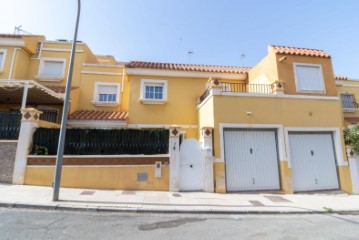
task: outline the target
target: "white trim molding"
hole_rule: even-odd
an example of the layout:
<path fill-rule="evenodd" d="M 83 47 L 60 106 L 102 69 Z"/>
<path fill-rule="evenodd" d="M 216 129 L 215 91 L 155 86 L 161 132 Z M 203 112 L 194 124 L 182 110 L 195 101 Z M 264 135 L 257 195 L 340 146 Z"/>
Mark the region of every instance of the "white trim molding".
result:
<path fill-rule="evenodd" d="M 141 79 L 140 90 L 140 102 L 144 104 L 163 104 L 167 102 L 167 93 L 168 85 L 167 80 L 146 79 Z M 152 86 L 156 87 L 157 86 L 161 86 L 163 90 L 162 93 L 162 99 L 148 98 L 147 99 L 145 95 L 146 91 L 146 87 L 148 86 Z"/>
<path fill-rule="evenodd" d="M 25 46 L 25 43 L 23 39 L 13 38 L 0 38 L 0 45 L 11 46 L 21 47 Z"/>
<path fill-rule="evenodd" d="M 180 127 L 182 129 L 194 129 L 198 128 L 198 125 L 188 125 L 170 124 L 128 124 L 128 128 L 138 129 L 153 128 L 160 128 L 169 129 L 170 127 L 175 125 L 176 126 Z"/>
<path fill-rule="evenodd" d="M 90 71 L 81 71 L 82 74 L 86 74 L 101 75 L 109 75 L 118 76 L 122 76 L 122 73 L 106 72 Z"/>
<path fill-rule="evenodd" d="M 121 96 L 121 88 L 119 83 L 105 82 L 95 82 L 94 92 L 93 99 L 92 103 L 96 106 L 102 106 L 113 107 L 117 106 L 120 102 Z M 116 87 L 116 101 L 100 101 L 99 96 L 99 89 L 101 86 Z"/>
<path fill-rule="evenodd" d="M 42 51 L 46 51 L 57 52 L 69 52 L 70 54 L 71 50 L 72 49 L 59 48 L 42 48 Z M 76 50 L 76 53 L 84 53 L 84 50 Z"/>
<path fill-rule="evenodd" d="M 294 62 L 293 65 L 294 72 L 294 76 L 296 87 L 296 91 L 302 93 L 317 93 L 325 94 L 326 92 L 325 84 L 323 74 L 322 65 L 320 64 L 310 64 L 306 63 Z M 310 67 L 314 67 L 319 68 L 319 78 L 321 89 L 322 90 L 312 89 L 300 89 L 299 84 L 299 82 L 297 74 L 297 67 L 299 66 Z"/>
<path fill-rule="evenodd" d="M 289 145 L 289 132 L 329 132 L 333 133 L 334 146 L 335 150 L 337 165 L 340 166 L 348 166 L 348 162 L 343 158 L 344 155 L 342 141 L 341 132 L 341 128 L 325 128 L 317 127 L 313 128 L 297 127 L 285 127 L 284 129 L 285 143 L 287 151 L 288 163 L 288 167 L 291 168 L 290 150 Z"/>
<path fill-rule="evenodd" d="M 245 80 L 247 75 L 246 74 L 246 73 L 233 74 L 229 73 L 219 73 L 205 72 L 183 71 L 164 70 L 154 69 L 146 69 L 130 68 L 126 68 L 126 74 L 131 75 L 142 75 L 153 76 L 174 77 L 184 77 L 201 78 L 205 78 L 207 79 L 212 77 L 213 78 L 233 79 L 240 80 Z"/>
<path fill-rule="evenodd" d="M 97 64 L 87 63 L 83 63 L 82 66 L 87 67 L 98 67 L 113 68 L 122 68 L 124 67 L 123 63 L 122 65 L 118 64 L 114 65 L 116 64 L 99 64 L 95 63 Z"/>
<path fill-rule="evenodd" d="M 284 136 L 283 125 L 279 124 L 252 124 L 232 123 L 219 123 L 220 145 L 220 157 L 215 160 L 218 162 L 224 162 L 224 129 L 226 128 L 251 129 L 276 129 L 277 134 L 278 148 L 278 157 L 280 161 L 287 161 L 287 159 Z"/>
<path fill-rule="evenodd" d="M 66 62 L 66 58 L 53 58 L 43 57 L 45 58 L 40 58 L 40 63 L 38 73 L 39 74 L 35 77 L 40 81 L 52 81 L 57 82 L 62 81 L 65 77 Z M 62 62 L 63 64 L 62 68 L 62 72 L 61 76 L 49 76 L 43 75 L 44 70 L 45 66 L 45 62 Z"/>

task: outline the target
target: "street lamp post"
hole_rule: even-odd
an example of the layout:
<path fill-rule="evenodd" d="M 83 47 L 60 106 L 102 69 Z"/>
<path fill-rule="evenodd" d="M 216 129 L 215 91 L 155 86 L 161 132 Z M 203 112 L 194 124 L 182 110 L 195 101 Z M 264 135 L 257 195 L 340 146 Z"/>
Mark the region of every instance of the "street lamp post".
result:
<path fill-rule="evenodd" d="M 70 93 L 72 82 L 74 63 L 75 53 L 77 40 L 77 36 L 80 14 L 81 4 L 81 0 L 78 0 L 78 5 L 76 23 L 73 41 L 72 46 L 69 68 L 64 101 L 62 118 L 58 145 L 56 161 L 55 172 L 53 187 L 53 201 L 59 201 L 59 194 L 61 178 L 63 158 L 64 149 L 66 133 L 66 129 L 69 107 Z"/>

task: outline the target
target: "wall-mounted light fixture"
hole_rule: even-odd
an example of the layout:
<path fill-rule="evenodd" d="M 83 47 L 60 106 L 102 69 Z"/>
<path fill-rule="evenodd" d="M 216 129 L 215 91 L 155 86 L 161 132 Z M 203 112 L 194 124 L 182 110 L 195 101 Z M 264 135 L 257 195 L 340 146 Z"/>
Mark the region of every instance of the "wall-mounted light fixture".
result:
<path fill-rule="evenodd" d="M 284 56 L 280 58 L 279 61 L 280 62 L 282 62 L 286 60 L 287 58 L 288 57 Z"/>

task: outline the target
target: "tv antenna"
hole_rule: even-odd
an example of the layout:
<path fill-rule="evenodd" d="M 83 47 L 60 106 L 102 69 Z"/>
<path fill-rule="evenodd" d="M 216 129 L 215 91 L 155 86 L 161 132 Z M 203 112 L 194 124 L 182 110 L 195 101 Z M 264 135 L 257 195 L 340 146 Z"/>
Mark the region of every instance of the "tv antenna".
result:
<path fill-rule="evenodd" d="M 246 56 L 243 52 L 240 56 L 241 64 L 242 68 L 244 66 L 243 62 L 244 64 L 244 58 L 245 60 Z"/>
<path fill-rule="evenodd" d="M 191 50 L 188 51 L 189 65 L 191 62 L 191 56 L 195 53 Z"/>
<path fill-rule="evenodd" d="M 20 26 L 15 26 L 14 30 L 14 34 L 24 34 L 31 35 L 33 34 L 29 32 L 22 29 L 22 25 L 18 25 Z"/>

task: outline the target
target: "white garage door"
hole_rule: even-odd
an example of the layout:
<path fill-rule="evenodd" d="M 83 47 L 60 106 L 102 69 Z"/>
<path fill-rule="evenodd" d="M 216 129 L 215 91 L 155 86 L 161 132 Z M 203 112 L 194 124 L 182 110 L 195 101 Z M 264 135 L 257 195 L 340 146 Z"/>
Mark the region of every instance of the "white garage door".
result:
<path fill-rule="evenodd" d="M 276 190 L 280 189 L 276 136 L 275 130 L 260 130 L 224 129 L 224 145 L 226 173 L 226 184 L 228 192 L 262 190 Z"/>
<path fill-rule="evenodd" d="M 293 180 L 294 191 L 304 191 L 339 189 L 339 188 L 335 156 L 335 152 L 333 142 L 332 133 L 309 133 L 289 132 L 289 137 L 290 155 Z"/>

